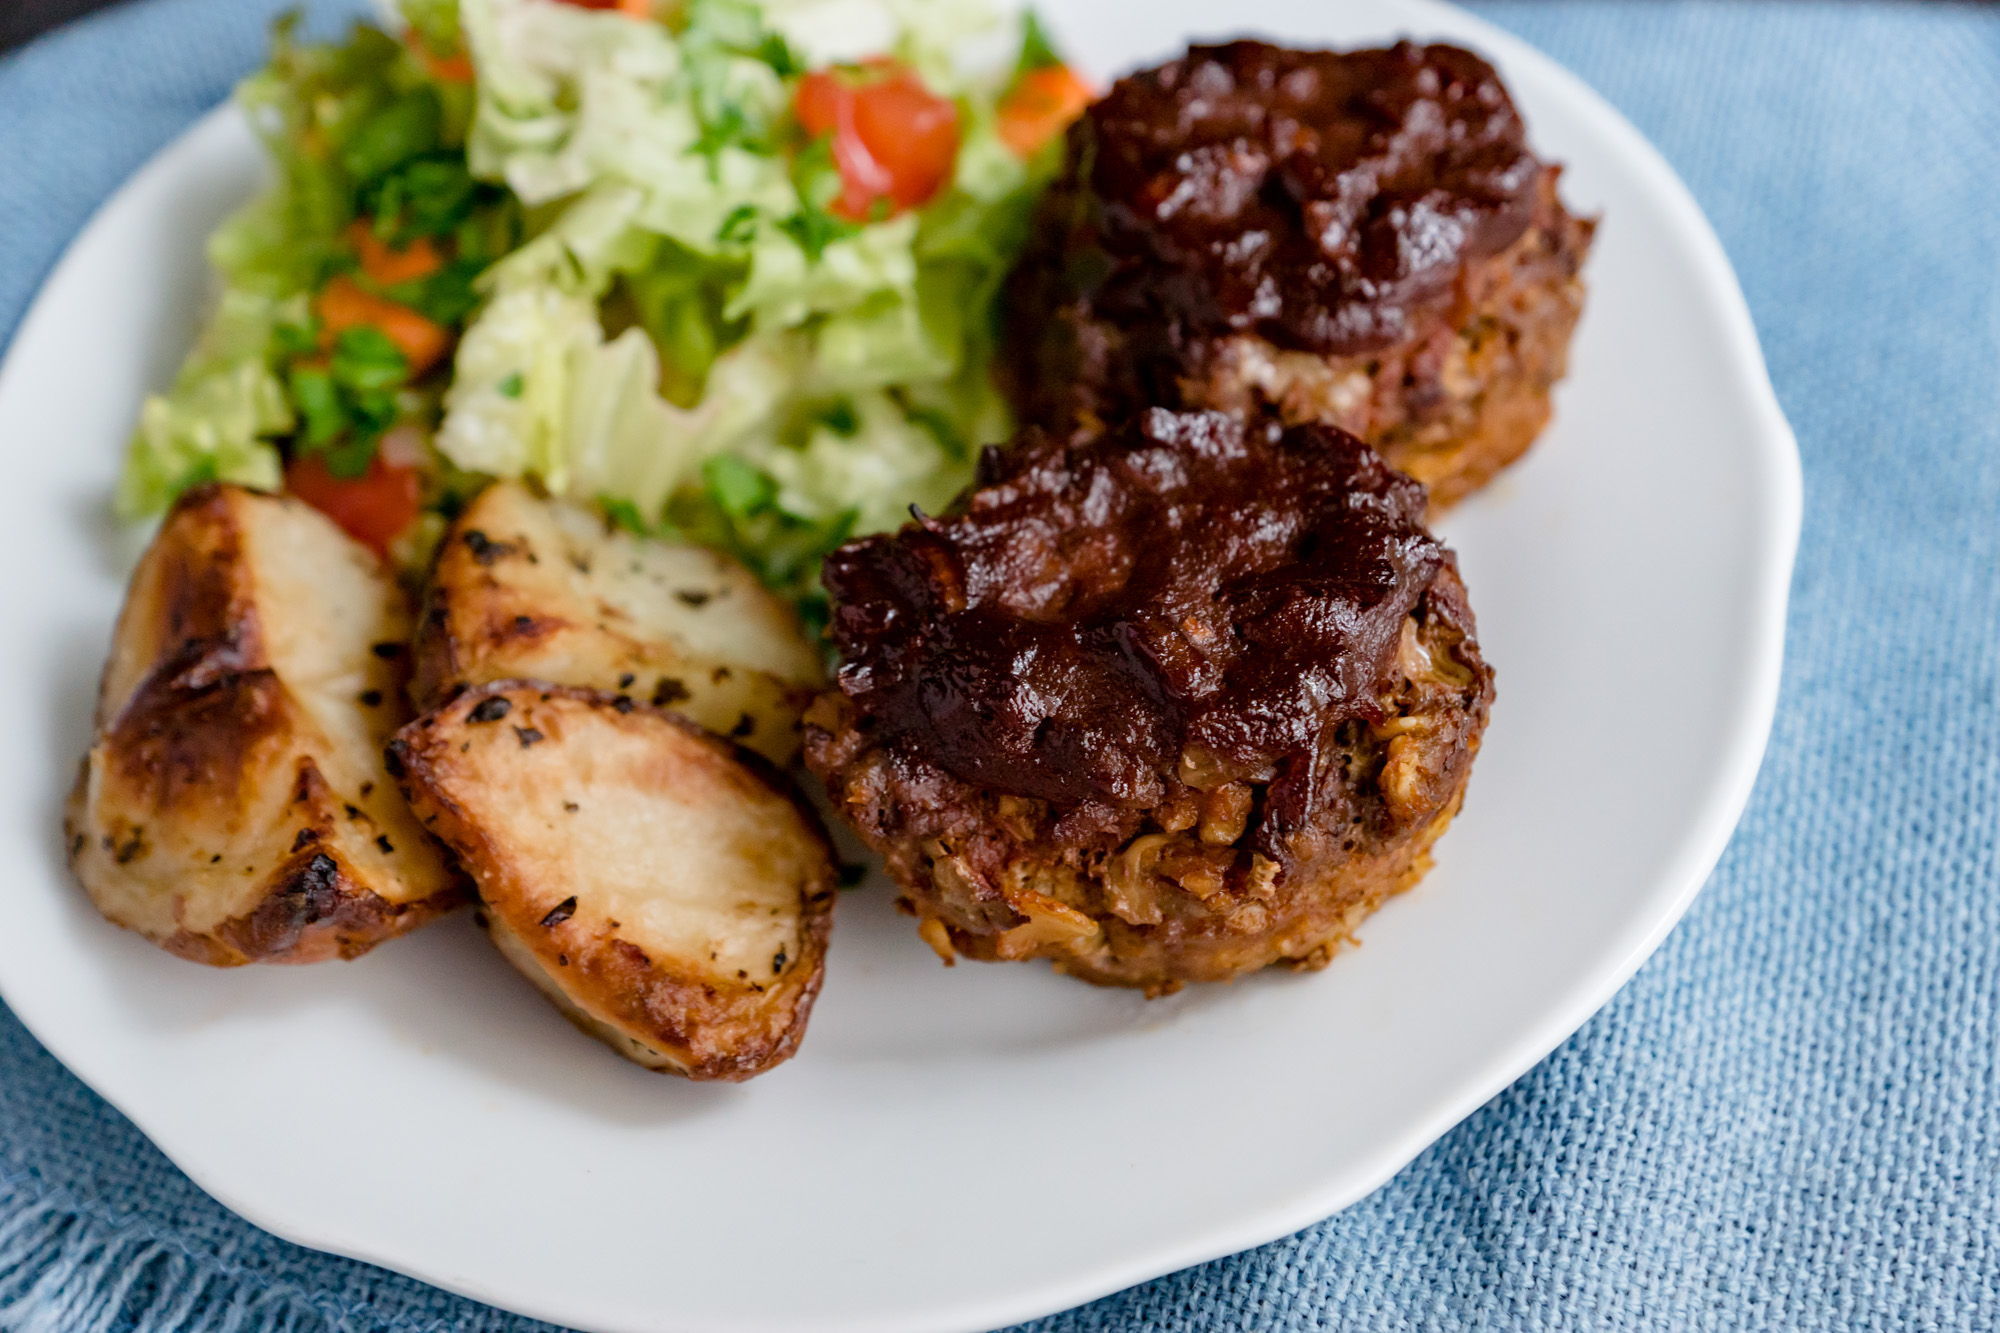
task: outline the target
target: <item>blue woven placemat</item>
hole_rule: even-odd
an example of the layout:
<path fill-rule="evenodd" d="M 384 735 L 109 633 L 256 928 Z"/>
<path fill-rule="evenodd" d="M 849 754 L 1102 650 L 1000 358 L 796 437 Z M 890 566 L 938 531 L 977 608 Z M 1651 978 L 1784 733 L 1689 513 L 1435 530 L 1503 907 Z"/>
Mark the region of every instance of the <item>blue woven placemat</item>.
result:
<path fill-rule="evenodd" d="M 1658 957 L 1579 1035 L 1364 1203 L 1283 1243 L 1184 1272 L 1031 1326 L 1044 1333 L 1320 1329 L 2000 1329 L 2000 467 L 2000 9 L 1950 4 L 1517 0 L 1478 7 L 1580 71 L 1661 145 L 1709 212 L 1741 274 L 1806 465 L 1807 511 L 1780 714 L 1760 786 L 1713 882 Z M 537 1327 L 370 1267 L 310 1253 L 250 1228 L 205 1197 L 0 1011 L 0 1330 L 511 1330 Z M 63 244 L 120 181 L 260 60 L 264 19 L 285 0 L 139 0 L 0 61 L 0 339 L 8 335 Z"/>

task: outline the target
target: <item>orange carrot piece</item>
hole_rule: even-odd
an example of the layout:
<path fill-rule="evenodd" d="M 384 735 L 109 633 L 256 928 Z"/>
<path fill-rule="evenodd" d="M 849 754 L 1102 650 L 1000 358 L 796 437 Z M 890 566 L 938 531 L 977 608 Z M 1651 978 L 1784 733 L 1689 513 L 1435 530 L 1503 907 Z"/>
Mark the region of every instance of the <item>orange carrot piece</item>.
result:
<path fill-rule="evenodd" d="M 470 84 L 475 80 L 475 71 L 468 54 L 462 49 L 441 54 L 431 49 L 413 28 L 403 34 L 404 44 L 431 77 L 447 83 Z"/>
<path fill-rule="evenodd" d="M 1057 65 L 1027 71 L 1003 100 L 998 112 L 997 131 L 1004 142 L 1019 156 L 1028 157 L 1065 130 L 1095 99 L 1095 90 L 1085 79 L 1067 66 Z"/>
<path fill-rule="evenodd" d="M 377 328 L 395 344 L 410 364 L 412 378 L 420 375 L 443 360 L 453 342 L 450 331 L 407 306 L 364 291 L 343 274 L 330 280 L 317 297 L 315 309 L 328 342 L 347 329 L 365 326 Z"/>
<path fill-rule="evenodd" d="M 362 273 L 376 285 L 389 286 L 426 277 L 443 267 L 443 259 L 430 239 L 420 237 L 404 247 L 392 247 L 377 237 L 368 222 L 358 220 L 349 226 L 348 237 L 355 248 Z"/>

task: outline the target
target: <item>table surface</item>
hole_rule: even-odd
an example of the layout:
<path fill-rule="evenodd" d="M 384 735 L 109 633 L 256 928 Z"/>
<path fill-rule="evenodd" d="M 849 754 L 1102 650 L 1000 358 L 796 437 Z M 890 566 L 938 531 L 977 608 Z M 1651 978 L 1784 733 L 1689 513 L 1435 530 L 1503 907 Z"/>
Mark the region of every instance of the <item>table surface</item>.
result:
<path fill-rule="evenodd" d="M 23 43 L 42 32 L 113 2 L 113 0 L 12 0 L 0 8 L 0 52 Z"/>

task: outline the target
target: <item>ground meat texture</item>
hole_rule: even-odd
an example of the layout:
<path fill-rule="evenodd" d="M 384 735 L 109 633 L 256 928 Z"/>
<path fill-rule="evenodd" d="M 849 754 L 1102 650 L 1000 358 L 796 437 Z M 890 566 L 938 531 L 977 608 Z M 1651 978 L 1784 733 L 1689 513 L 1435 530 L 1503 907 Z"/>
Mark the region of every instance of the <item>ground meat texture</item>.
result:
<path fill-rule="evenodd" d="M 1279 963 L 1319 967 L 1371 909 L 1424 873 L 1430 846 L 1458 806 L 1492 693 L 1453 556 L 1424 529 L 1424 491 L 1356 439 L 1333 429 L 1152 409 L 1114 433 L 1059 436 L 1033 431 L 984 457 L 979 481 L 948 514 L 843 546 L 824 567 L 841 670 L 807 717 L 807 757 L 840 811 L 881 855 L 932 944 L 980 959 L 1047 958 L 1084 979 L 1162 992 Z"/>
<path fill-rule="evenodd" d="M 1204 48 L 1119 81 L 1069 132 L 1065 173 L 1044 198 L 1029 247 L 1007 284 L 1002 378 L 1022 420 L 1058 432 L 1091 432 L 1149 405 L 1273 411 L 1287 421 L 1331 423 L 1363 437 L 1446 505 L 1475 490 L 1526 449 L 1545 424 L 1583 297 L 1579 275 L 1595 224 L 1567 213 L 1556 191 L 1559 170 L 1530 152 L 1523 122 L 1493 68 L 1469 51 L 1434 44 L 1332 54 L 1243 42 Z"/>

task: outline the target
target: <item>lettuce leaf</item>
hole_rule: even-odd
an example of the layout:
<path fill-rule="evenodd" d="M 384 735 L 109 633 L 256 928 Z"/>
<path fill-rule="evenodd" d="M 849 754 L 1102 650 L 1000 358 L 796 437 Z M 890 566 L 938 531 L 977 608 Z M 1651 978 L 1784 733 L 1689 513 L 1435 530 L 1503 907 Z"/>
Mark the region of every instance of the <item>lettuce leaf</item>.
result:
<path fill-rule="evenodd" d="M 162 511 L 185 489 L 207 481 L 228 481 L 269 488 L 277 485 L 281 469 L 278 451 L 271 439 L 292 429 L 293 413 L 285 389 L 265 353 L 277 326 L 304 318 L 303 298 L 283 299 L 243 288 L 226 289 L 203 339 L 180 371 L 169 392 L 145 400 L 116 496 L 117 510 L 133 519 Z"/>
<path fill-rule="evenodd" d="M 213 236 L 209 253 L 225 284 L 216 318 L 171 388 L 145 405 L 119 498 L 127 512 L 149 512 L 208 476 L 275 485 L 284 453 L 337 430 L 300 397 L 330 345 L 310 319 L 314 292 L 356 265 L 355 220 L 392 248 L 422 236 L 448 259 L 442 271 L 382 291 L 460 333 L 450 375 L 396 388 L 400 423 L 435 431 L 434 494 L 452 494 L 486 476 L 531 476 L 552 491 L 600 501 L 639 527 L 662 523 L 733 550 L 811 611 L 818 558 L 846 535 L 900 524 L 912 503 L 938 509 L 969 479 L 978 445 L 1005 435 L 1008 413 L 989 379 L 995 299 L 1053 159 L 1019 160 L 995 130 L 1013 54 L 981 64 L 976 52 L 1016 33 L 987 0 L 675 0 L 652 22 L 549 0 L 398 0 L 411 32 L 402 39 L 365 27 L 337 46 L 301 46 L 281 24 L 271 64 L 238 92 L 275 162 L 276 183 Z M 797 80 L 807 71 L 889 53 L 959 107 L 960 149 L 947 187 L 919 209 L 858 221 L 831 212 L 840 178 L 826 141 L 809 141 L 791 111 Z"/>
<path fill-rule="evenodd" d="M 798 368 L 799 348 L 778 340 L 760 340 L 719 357 L 708 376 L 708 392 L 691 408 L 676 407 L 659 395 L 660 359 L 652 340 L 635 326 L 607 338 L 592 300 L 535 283 L 498 293 L 468 330 L 460 348 L 437 449 L 459 467 L 492 475 L 537 477 L 552 493 L 623 499 L 645 515 L 658 515 L 670 493 L 696 475 L 703 459 L 768 434 Z"/>
<path fill-rule="evenodd" d="M 463 0 L 462 20 L 481 80 L 468 144 L 474 173 L 504 181 L 539 217 L 539 232 L 487 274 L 492 302 L 467 335 L 438 447 L 459 466 L 538 477 L 552 488 L 608 498 L 651 522 L 667 506 L 686 524 L 704 503 L 702 461 L 729 452 L 773 479 L 776 511 L 806 524 L 844 517 L 862 531 L 902 522 L 910 502 L 941 506 L 970 476 L 974 443 L 1005 433 L 1006 415 L 983 370 L 992 348 L 991 309 L 1046 169 L 1021 162 L 994 129 L 1001 74 L 967 74 L 962 49 L 999 22 L 984 0 L 687 0 L 664 26 L 530 0 Z M 827 213 L 835 170 L 789 121 L 790 80 L 802 69 L 891 51 L 959 102 L 963 142 L 949 187 L 923 208 L 860 225 Z M 566 374 L 570 382 L 505 401 L 493 388 L 543 347 L 528 385 Z M 824 425 L 830 402 L 850 430 Z M 511 348 L 488 364 L 489 347 Z"/>
<path fill-rule="evenodd" d="M 223 284 L 209 325 L 172 384 L 143 405 L 116 498 L 120 512 L 136 517 L 160 511 L 189 486 L 212 478 L 274 488 L 282 476 L 281 450 L 300 422 L 302 386 L 324 386 L 324 372 L 298 373 L 294 361 L 314 354 L 310 297 L 331 275 L 353 265 L 349 224 L 365 216 L 385 239 L 466 233 L 456 245 L 462 266 L 482 245 L 475 208 L 497 217 L 498 201 L 466 176 L 451 145 L 461 139 L 472 109 L 469 90 L 431 80 L 401 42 L 378 29 L 358 24 L 345 41 L 323 45 L 298 42 L 293 18 L 275 24 L 271 63 L 238 87 L 237 101 L 267 148 L 275 172 L 272 185 L 229 218 L 209 240 L 208 255 Z M 428 314 L 466 313 L 450 288 L 465 275 L 447 270 L 413 298 Z M 341 440 L 343 467 L 365 467 L 380 429 Z M 398 400 L 385 383 L 376 396 L 384 413 L 395 414 Z M 316 445 L 331 444 L 320 428 Z"/>
<path fill-rule="evenodd" d="M 969 459 L 941 446 L 935 432 L 916 421 L 890 394 L 878 391 L 856 394 L 845 400 L 853 416 L 832 422 L 822 417 L 808 428 L 801 446 L 770 448 L 756 457 L 779 487 L 775 502 L 786 512 L 803 518 L 826 519 L 852 514 L 852 531 L 867 532 L 896 527 L 908 519 L 912 503 L 931 513 L 943 509 L 964 484 Z"/>

